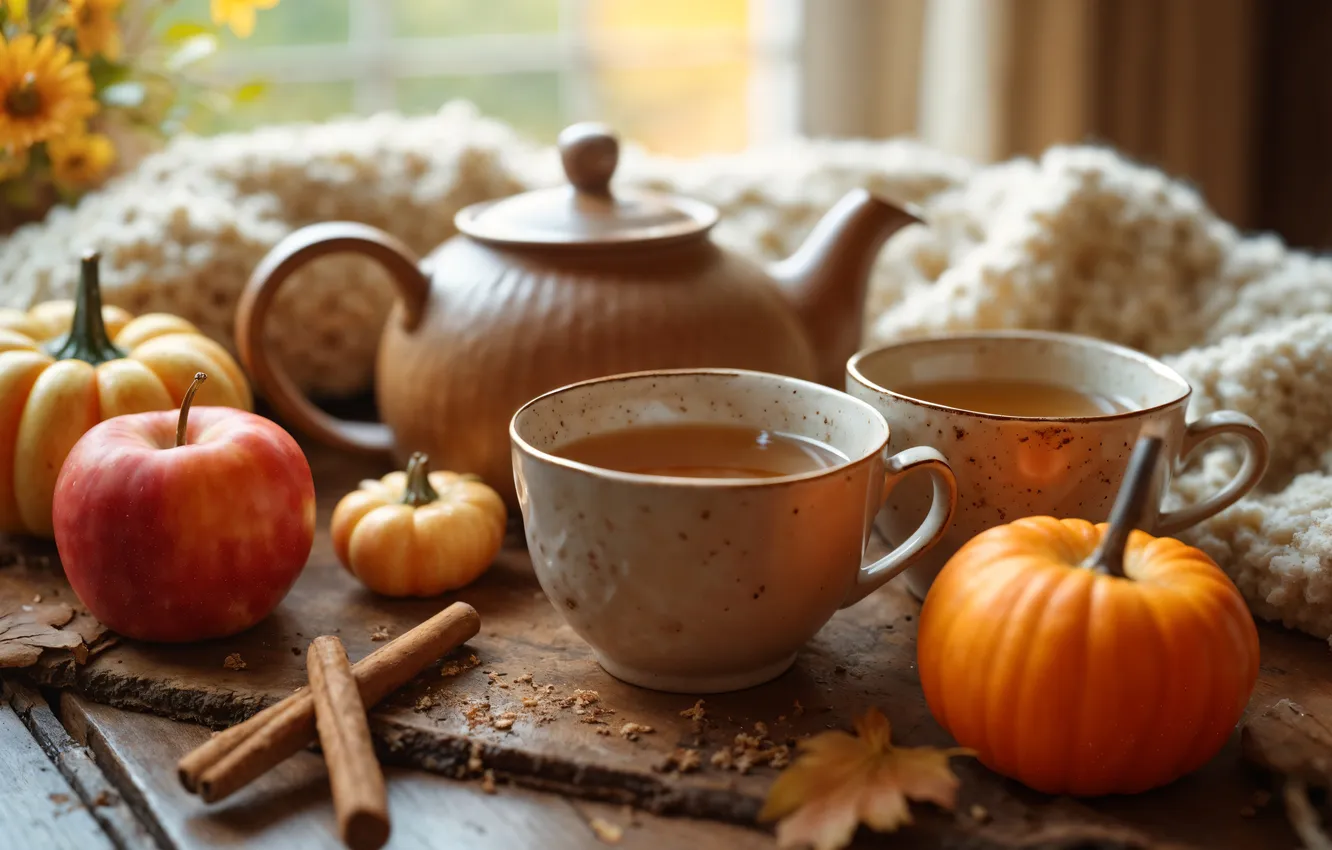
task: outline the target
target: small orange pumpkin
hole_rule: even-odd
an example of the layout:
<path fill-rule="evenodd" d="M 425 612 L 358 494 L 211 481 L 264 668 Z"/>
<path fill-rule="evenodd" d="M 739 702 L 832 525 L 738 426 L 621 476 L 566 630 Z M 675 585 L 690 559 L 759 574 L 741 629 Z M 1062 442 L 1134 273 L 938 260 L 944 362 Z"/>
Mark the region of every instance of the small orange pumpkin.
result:
<path fill-rule="evenodd" d="M 989 768 L 1041 792 L 1082 796 L 1141 792 L 1170 782 L 1202 766 L 1218 752 L 1236 725 L 1256 683 L 1260 645 L 1254 621 L 1235 585 L 1205 553 L 1173 539 L 1115 528 L 1122 512 L 1118 503 L 1110 524 L 1033 516 L 991 529 L 972 539 L 950 559 L 931 586 L 920 616 L 917 644 L 919 674 L 926 699 L 935 719 Z"/>
<path fill-rule="evenodd" d="M 358 579 L 373 591 L 390 596 L 434 596 L 470 584 L 490 566 L 502 546 L 507 518 L 506 508 L 499 494 L 473 476 L 447 472 L 429 472 L 427 456 L 419 452 L 411 458 L 406 472 L 396 470 L 380 479 L 363 481 L 358 489 L 341 498 L 331 518 L 331 535 L 338 560 Z"/>

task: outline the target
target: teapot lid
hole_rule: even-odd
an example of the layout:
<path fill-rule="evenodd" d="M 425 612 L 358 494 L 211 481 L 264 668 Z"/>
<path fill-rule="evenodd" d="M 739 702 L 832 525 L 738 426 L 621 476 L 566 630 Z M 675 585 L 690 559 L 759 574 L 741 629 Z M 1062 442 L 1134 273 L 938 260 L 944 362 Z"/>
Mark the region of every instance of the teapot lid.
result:
<path fill-rule="evenodd" d="M 717 208 L 703 202 L 683 197 L 635 191 L 611 192 L 610 182 L 618 163 L 619 143 L 615 135 L 602 124 L 584 123 L 568 126 L 559 136 L 558 145 L 564 172 L 570 185 L 532 191 L 497 200 L 470 205 L 456 213 L 455 224 L 462 233 L 485 242 L 526 245 L 611 246 L 672 241 L 707 232 L 718 220 Z"/>

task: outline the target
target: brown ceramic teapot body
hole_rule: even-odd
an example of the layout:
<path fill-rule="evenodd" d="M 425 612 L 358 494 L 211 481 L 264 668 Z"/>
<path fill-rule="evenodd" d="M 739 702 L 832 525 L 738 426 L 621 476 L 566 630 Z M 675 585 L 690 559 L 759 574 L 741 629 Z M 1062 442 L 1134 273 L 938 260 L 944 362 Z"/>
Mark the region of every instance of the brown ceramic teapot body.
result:
<path fill-rule="evenodd" d="M 884 238 L 915 218 L 865 192 L 852 192 L 824 220 L 797 254 L 771 271 L 715 245 L 706 234 L 716 219 L 715 209 L 688 199 L 619 198 L 608 191 L 616 153 L 614 138 L 597 126 L 580 125 L 565 132 L 560 144 L 571 186 L 468 207 L 457 218 L 460 232 L 420 262 L 397 239 L 366 225 L 338 221 L 302 228 L 277 245 L 257 268 L 240 300 L 236 342 L 256 384 L 280 414 L 296 428 L 335 447 L 405 456 L 415 451 L 429 452 L 434 467 L 477 474 L 515 504 L 507 424 L 515 411 L 532 397 L 576 381 L 624 372 L 679 367 L 741 367 L 840 385 L 845 361 L 857 348 L 869 269 Z M 264 315 L 283 280 L 315 256 L 345 251 L 367 254 L 387 267 L 401 293 L 379 344 L 375 390 L 383 425 L 340 421 L 313 406 L 277 366 L 264 348 Z"/>

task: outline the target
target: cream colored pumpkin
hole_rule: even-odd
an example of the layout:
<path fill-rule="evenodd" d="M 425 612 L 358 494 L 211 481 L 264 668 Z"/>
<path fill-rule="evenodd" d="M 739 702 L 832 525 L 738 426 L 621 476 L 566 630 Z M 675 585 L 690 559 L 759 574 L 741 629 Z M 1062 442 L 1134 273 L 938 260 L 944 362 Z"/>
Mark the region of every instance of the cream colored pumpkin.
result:
<path fill-rule="evenodd" d="M 184 319 L 166 314 L 149 314 L 135 318 L 119 307 L 102 307 L 95 254 L 84 258 L 83 275 L 74 301 L 44 302 L 27 311 L 0 309 L 0 531 L 51 537 L 51 506 L 56 480 L 66 456 L 77 440 L 97 423 L 119 415 L 177 408 L 198 371 L 206 372 L 211 378 L 197 395 L 196 404 L 252 409 L 254 399 L 243 371 L 226 350 Z"/>
<path fill-rule="evenodd" d="M 433 596 L 468 585 L 486 571 L 502 547 L 508 511 L 498 493 L 475 478 L 451 472 L 428 472 L 428 458 L 419 452 L 411 458 L 406 472 L 395 471 L 379 479 L 362 481 L 359 489 L 344 496 L 333 512 L 331 534 L 338 560 L 358 579 L 373 591 L 390 596 Z"/>

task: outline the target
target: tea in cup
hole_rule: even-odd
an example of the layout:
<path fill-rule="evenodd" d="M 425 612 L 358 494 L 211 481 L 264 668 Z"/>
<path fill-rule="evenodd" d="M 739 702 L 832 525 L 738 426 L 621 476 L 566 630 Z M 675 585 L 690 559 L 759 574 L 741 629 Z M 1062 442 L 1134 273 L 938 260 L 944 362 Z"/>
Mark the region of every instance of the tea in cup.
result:
<path fill-rule="evenodd" d="M 956 550 L 981 531 L 1024 516 L 1080 517 L 1097 523 L 1107 519 L 1138 435 L 1148 431 L 1164 438 L 1163 454 L 1173 460 L 1158 471 L 1152 504 L 1140 527 L 1159 535 L 1172 535 L 1232 505 L 1259 482 L 1267 468 L 1268 448 L 1264 435 L 1249 417 L 1234 411 L 1213 412 L 1190 422 L 1186 417 L 1191 388 L 1185 377 L 1158 360 L 1132 349 L 1084 336 L 1036 331 L 995 331 L 913 339 L 856 354 L 847 364 L 847 392 L 875 407 L 892 425 L 891 445 L 927 445 L 938 449 L 950 460 L 959 487 L 959 511 L 941 543 L 907 570 L 907 587 L 922 599 L 938 572 Z M 1173 470 L 1201 443 L 1226 434 L 1241 439 L 1244 459 L 1236 476 L 1208 500 L 1164 514 L 1159 509 Z M 924 495 L 909 481 L 889 495 L 876 523 L 888 541 L 907 539 L 922 515 L 916 502 Z"/>
<path fill-rule="evenodd" d="M 613 376 L 567 386 L 532 400 L 515 414 L 510 426 L 515 482 L 535 573 L 548 598 L 611 675 L 634 684 L 665 691 L 707 693 L 747 688 L 777 677 L 791 665 L 797 652 L 839 608 L 851 605 L 899 573 L 944 535 L 957 500 L 953 476 L 941 453 L 923 446 L 886 456 L 889 426 L 871 406 L 827 386 L 777 375 L 739 370 L 672 370 Z M 923 479 L 921 522 L 895 549 L 869 565 L 863 563 L 873 521 L 886 493 L 911 476 Z"/>

